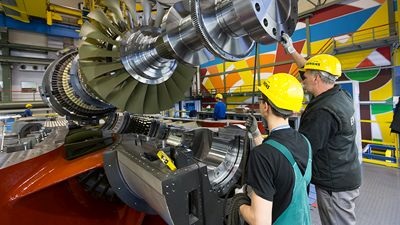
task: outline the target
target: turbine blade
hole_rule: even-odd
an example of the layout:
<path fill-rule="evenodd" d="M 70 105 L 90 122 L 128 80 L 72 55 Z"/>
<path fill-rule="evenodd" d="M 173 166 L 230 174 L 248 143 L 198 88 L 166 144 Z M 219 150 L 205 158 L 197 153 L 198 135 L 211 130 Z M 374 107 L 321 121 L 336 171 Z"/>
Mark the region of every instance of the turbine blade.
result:
<path fill-rule="evenodd" d="M 142 0 L 143 14 L 143 25 L 146 26 L 150 26 L 152 21 L 151 14 L 151 4 L 149 0 Z"/>
<path fill-rule="evenodd" d="M 123 1 L 126 5 L 128 8 L 129 12 L 131 16 L 135 26 L 139 25 L 138 24 L 138 15 L 136 9 L 136 0 L 130 1 L 132 0 L 123 0 Z"/>
<path fill-rule="evenodd" d="M 111 93 L 106 99 L 108 101 L 120 109 L 125 111 L 127 107 L 128 103 L 129 100 L 132 94 L 139 83 L 138 81 L 132 78 L 129 78 L 123 85 Z"/>
<path fill-rule="evenodd" d="M 116 50 L 110 50 L 102 48 L 98 48 L 92 45 L 87 45 L 83 44 L 79 49 L 79 58 L 83 60 L 83 59 L 94 58 L 98 58 L 109 57 L 116 58 L 120 57 L 120 52 Z"/>
<path fill-rule="evenodd" d="M 123 68 L 123 65 L 119 62 L 104 63 L 92 62 L 80 61 L 80 67 L 86 80 L 89 82 L 98 77 L 104 74 L 118 70 Z"/>
<path fill-rule="evenodd" d="M 156 5 L 157 9 L 157 13 L 156 18 L 154 23 L 154 27 L 158 27 L 157 28 L 161 26 L 162 20 L 164 16 L 166 11 L 164 7 L 165 6 L 162 6 L 158 1 Z"/>
<path fill-rule="evenodd" d="M 161 83 L 157 85 L 158 100 L 160 111 L 165 110 L 171 107 L 174 103 L 169 95 L 169 93 L 167 87 L 165 83 Z"/>
<path fill-rule="evenodd" d="M 111 12 L 113 12 L 116 17 L 120 22 L 124 22 L 124 18 L 122 12 L 120 8 L 119 0 L 104 0 L 106 1 L 102 1 L 102 4 L 106 6 Z"/>
<path fill-rule="evenodd" d="M 107 100 L 107 96 L 120 85 L 125 81 L 130 78 L 130 75 L 126 72 L 122 72 L 118 74 L 111 76 L 103 76 L 93 80 L 90 83 L 93 88 L 102 98 Z M 110 103 L 113 104 L 114 106 L 114 103 Z"/>
<path fill-rule="evenodd" d="M 135 89 L 132 93 L 130 97 L 126 106 L 126 110 L 133 113 L 142 114 L 144 113 L 144 110 L 143 110 L 145 102 L 145 98 L 148 85 L 147 84 L 139 83 L 138 84 Z"/>
<path fill-rule="evenodd" d="M 80 36 L 83 37 L 91 38 L 104 41 L 114 45 L 118 45 L 119 47 L 119 42 L 116 41 L 109 37 L 105 35 L 96 27 L 90 23 L 86 21 L 81 27 Z"/>
<path fill-rule="evenodd" d="M 159 113 L 160 111 L 159 103 L 158 100 L 158 96 L 157 85 L 148 85 L 147 92 L 146 92 L 144 108 L 144 113 L 148 114 L 152 114 Z"/>
<path fill-rule="evenodd" d="M 106 27 L 111 29 L 114 33 L 118 34 L 119 36 L 122 35 L 122 34 L 116 26 L 111 23 L 109 18 L 107 16 L 103 11 L 99 9 L 96 9 L 92 11 L 88 14 L 88 17 L 93 19 L 101 24 Z"/>

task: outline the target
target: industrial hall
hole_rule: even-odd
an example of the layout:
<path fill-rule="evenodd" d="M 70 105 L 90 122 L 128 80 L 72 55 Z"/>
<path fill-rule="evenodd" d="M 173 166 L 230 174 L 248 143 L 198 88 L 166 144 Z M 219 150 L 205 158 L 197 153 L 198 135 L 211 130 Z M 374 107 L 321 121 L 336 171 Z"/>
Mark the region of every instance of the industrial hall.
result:
<path fill-rule="evenodd" d="M 0 225 L 362 225 L 400 225 L 399 211 L 400 195 L 400 24 L 400 0 L 30 0 L 0 0 Z"/>

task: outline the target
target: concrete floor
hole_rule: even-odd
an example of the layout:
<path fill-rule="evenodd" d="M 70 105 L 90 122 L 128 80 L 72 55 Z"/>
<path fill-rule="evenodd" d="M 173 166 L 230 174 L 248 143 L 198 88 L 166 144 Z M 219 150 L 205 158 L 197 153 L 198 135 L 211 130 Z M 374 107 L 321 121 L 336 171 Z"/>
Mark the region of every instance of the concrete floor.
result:
<path fill-rule="evenodd" d="M 356 210 L 357 224 L 362 225 L 400 225 L 399 215 L 400 213 L 400 169 L 391 168 L 365 163 L 363 165 L 363 176 L 362 185 L 360 191 L 360 195 L 356 202 Z M 316 204 L 312 204 L 311 210 L 312 225 L 319 225 L 321 224 Z M 312 202 L 313 199 L 313 190 L 311 189 L 310 194 L 311 192 L 310 198 Z"/>

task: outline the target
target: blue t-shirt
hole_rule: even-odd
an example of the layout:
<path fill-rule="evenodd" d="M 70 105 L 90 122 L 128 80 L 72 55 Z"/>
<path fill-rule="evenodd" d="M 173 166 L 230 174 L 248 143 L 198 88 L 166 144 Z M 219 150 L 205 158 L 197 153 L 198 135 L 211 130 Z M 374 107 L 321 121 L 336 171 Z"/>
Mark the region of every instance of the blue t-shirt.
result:
<path fill-rule="evenodd" d="M 213 117 L 215 120 L 224 119 L 226 118 L 226 107 L 225 103 L 224 103 L 220 101 L 221 102 L 217 102 L 214 108 L 214 112 Z"/>

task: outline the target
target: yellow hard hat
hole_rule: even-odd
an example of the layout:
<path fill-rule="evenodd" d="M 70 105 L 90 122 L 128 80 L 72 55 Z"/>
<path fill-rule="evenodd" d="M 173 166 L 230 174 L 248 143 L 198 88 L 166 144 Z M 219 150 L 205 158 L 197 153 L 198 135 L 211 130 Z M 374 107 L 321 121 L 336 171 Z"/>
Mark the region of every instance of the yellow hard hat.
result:
<path fill-rule="evenodd" d="M 331 55 L 325 54 L 322 54 L 311 57 L 309 60 L 307 60 L 304 67 L 299 71 L 312 70 L 318 70 L 327 72 L 335 76 L 340 77 L 342 72 L 341 65 L 340 61 L 335 57 Z"/>
<path fill-rule="evenodd" d="M 258 88 L 275 106 L 281 109 L 290 110 L 295 112 L 299 112 L 302 106 L 303 96 L 304 98 L 304 92 L 302 86 L 298 80 L 293 76 L 289 74 L 285 73 L 279 73 L 271 76 L 261 84 Z"/>
<path fill-rule="evenodd" d="M 25 108 L 32 108 L 32 104 L 29 104 L 29 103 L 25 105 Z"/>
<path fill-rule="evenodd" d="M 219 93 L 215 95 L 215 98 L 219 99 L 223 99 L 223 98 L 222 94 L 219 94 Z"/>

